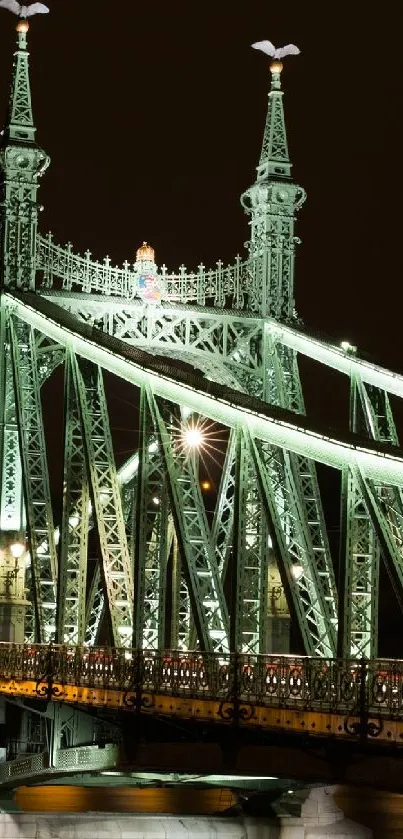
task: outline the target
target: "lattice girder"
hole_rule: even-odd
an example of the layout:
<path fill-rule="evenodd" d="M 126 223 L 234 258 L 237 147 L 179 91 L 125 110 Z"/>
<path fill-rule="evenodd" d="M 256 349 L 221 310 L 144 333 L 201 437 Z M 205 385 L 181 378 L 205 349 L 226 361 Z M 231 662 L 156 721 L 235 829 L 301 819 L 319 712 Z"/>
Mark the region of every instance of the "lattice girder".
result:
<path fill-rule="evenodd" d="M 338 654 L 346 657 L 359 658 L 370 658 L 377 653 L 380 555 L 379 544 L 367 506 L 363 497 L 361 483 L 353 470 L 347 469 L 342 479 L 341 564 L 341 582 L 339 620 Z"/>
<path fill-rule="evenodd" d="M 103 581 L 99 562 L 97 562 L 93 572 L 93 575 L 89 589 L 86 607 L 85 628 L 85 644 L 89 646 L 93 646 L 97 644 L 100 630 L 105 610 L 105 598 Z"/>
<path fill-rule="evenodd" d="M 250 439 L 250 449 L 254 462 L 263 504 L 267 517 L 269 531 L 278 557 L 280 571 L 285 589 L 288 593 L 297 618 L 307 654 L 323 656 L 334 655 L 335 645 L 334 630 L 329 613 L 329 607 L 323 592 L 322 582 L 312 559 L 302 522 L 301 501 L 294 480 L 289 453 L 275 446 L 256 440 Z"/>
<path fill-rule="evenodd" d="M 228 562 L 232 547 L 236 467 L 236 457 L 237 431 L 232 428 L 227 446 L 225 458 L 217 499 L 212 526 L 212 541 L 216 551 L 217 562 L 221 577 L 224 584 L 228 566 Z"/>
<path fill-rule="evenodd" d="M 133 572 L 128 548 L 120 490 L 116 469 L 101 368 L 88 362 L 79 363 L 76 357 L 72 362 L 75 384 L 79 398 L 83 434 L 88 474 L 90 478 L 93 510 L 96 518 L 102 556 L 102 572 L 111 622 L 113 641 L 116 646 L 130 646 L 132 641 L 133 621 L 132 611 L 133 597 Z"/>
<path fill-rule="evenodd" d="M 343 589 L 339 617 L 339 638 L 338 651 L 340 655 L 356 657 L 376 657 L 378 640 L 379 582 L 380 562 L 380 546 L 377 534 L 377 518 L 368 506 L 367 497 L 363 493 L 365 486 L 357 470 L 347 469 L 343 478 L 342 506 L 341 577 Z M 351 372 L 350 425 L 354 432 L 367 435 L 374 440 L 385 441 L 397 445 L 398 439 L 387 393 L 364 382 L 358 372 Z M 402 520 L 399 511 L 403 509 L 400 491 L 383 485 L 381 495 L 391 503 L 385 515 L 389 516 L 395 543 L 400 540 L 399 530 Z M 389 570 L 397 585 L 400 575 L 398 554 L 392 549 L 388 554 L 390 558 Z"/>
<path fill-rule="evenodd" d="M 159 444 L 156 438 L 153 422 L 149 409 L 147 396 L 144 389 L 141 394 L 140 421 L 139 464 L 137 480 L 137 496 L 135 510 L 135 573 L 134 646 L 139 648 L 162 649 L 165 641 L 165 618 L 167 569 L 170 547 L 168 536 L 168 499 L 165 475 Z"/>
<path fill-rule="evenodd" d="M 4 373 L 0 373 L 0 387 L 2 392 L 1 401 L 3 415 L 1 426 L 3 432 L 0 447 L 2 453 L 1 466 L 1 473 L 0 530 L 21 532 L 25 526 L 25 516 L 24 511 L 22 469 L 19 446 L 18 420 L 16 410 L 15 394 L 9 344 L 3 335 L 3 341 L 0 334 L 0 344 L 3 348 L 1 366 Z M 0 317 L 5 318 L 5 311 Z M 2 374 L 4 378 L 1 383 Z"/>
<path fill-rule="evenodd" d="M 321 590 L 321 597 L 327 604 L 327 612 L 332 625 L 330 632 L 334 636 L 337 625 L 338 605 L 338 596 L 322 504 L 315 463 L 307 457 L 289 453 L 289 462 L 293 475 L 293 479 L 299 499 L 300 523 L 308 549 Z M 266 386 L 266 400 L 300 414 L 306 414 L 296 352 L 275 342 L 270 333 L 266 331 L 265 354 L 267 367 Z"/>
<path fill-rule="evenodd" d="M 59 643 L 84 644 L 88 541 L 90 514 L 90 497 L 80 411 L 72 367 L 71 353 L 68 352 L 65 369 L 65 424 L 64 457 L 63 506 L 60 546 L 57 625 L 57 637 Z"/>
<path fill-rule="evenodd" d="M 31 566 L 36 618 L 36 639 L 46 642 L 55 640 L 56 622 L 56 598 L 57 566 L 55 536 L 41 404 L 36 342 L 34 329 L 17 318 L 10 316 L 10 333 L 13 371 L 19 430 L 20 452 L 23 468 L 23 480 L 31 560 Z"/>
<path fill-rule="evenodd" d="M 267 598 L 269 549 L 267 524 L 263 514 L 260 495 L 249 440 L 241 427 L 236 432 L 236 467 L 234 505 L 234 524 L 232 562 L 232 592 L 230 616 L 230 638 L 231 650 L 253 655 L 264 651 L 266 638 L 268 609 Z"/>

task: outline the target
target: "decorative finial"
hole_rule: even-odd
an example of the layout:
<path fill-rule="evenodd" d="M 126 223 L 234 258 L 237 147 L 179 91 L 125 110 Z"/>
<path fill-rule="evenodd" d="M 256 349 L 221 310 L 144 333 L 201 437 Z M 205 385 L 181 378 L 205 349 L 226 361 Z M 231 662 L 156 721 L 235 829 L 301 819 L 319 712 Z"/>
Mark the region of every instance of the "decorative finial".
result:
<path fill-rule="evenodd" d="M 271 62 L 270 66 L 270 70 L 272 74 L 279 74 L 282 72 L 283 68 L 283 64 L 280 60 L 275 60 Z"/>
<path fill-rule="evenodd" d="M 29 6 L 20 4 L 17 0 L 0 0 L 0 8 L 5 8 L 23 20 L 36 14 L 44 14 L 49 12 L 49 8 L 42 3 L 38 2 L 33 3 Z M 17 32 L 27 32 L 27 28 L 23 29 L 19 28 L 20 24 L 17 24 Z"/>
<path fill-rule="evenodd" d="M 299 48 L 292 43 L 280 48 L 275 48 L 273 44 L 267 40 L 265 40 L 252 44 L 252 48 L 262 51 L 269 56 L 274 59 L 274 60 L 271 66 L 278 64 L 278 69 L 271 71 L 274 72 L 281 72 L 282 68 L 281 59 L 288 55 L 295 55 L 300 54 Z"/>
<path fill-rule="evenodd" d="M 16 30 L 18 33 L 25 34 L 29 31 L 29 23 L 27 19 L 25 19 L 21 18 L 18 22 L 16 26 Z"/>

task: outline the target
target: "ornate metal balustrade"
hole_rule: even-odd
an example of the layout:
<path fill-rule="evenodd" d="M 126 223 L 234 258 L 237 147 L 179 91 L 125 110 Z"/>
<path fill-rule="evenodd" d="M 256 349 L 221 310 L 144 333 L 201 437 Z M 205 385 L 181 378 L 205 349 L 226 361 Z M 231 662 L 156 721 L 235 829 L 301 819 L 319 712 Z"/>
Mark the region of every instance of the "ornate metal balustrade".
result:
<path fill-rule="evenodd" d="M 50 289 L 56 286 L 66 291 L 74 290 L 89 293 L 100 293 L 129 300 L 136 296 L 138 285 L 138 275 L 131 264 L 126 261 L 122 268 L 113 266 L 108 256 L 101 262 L 93 261 L 89 250 L 83 256 L 73 253 L 71 243 L 63 247 L 55 244 L 51 232 L 46 236 L 37 236 L 36 268 L 44 277 L 39 287 Z M 224 266 L 219 260 L 215 269 L 206 269 L 204 265 L 199 265 L 197 271 L 191 272 L 182 265 L 177 273 L 169 272 L 165 265 L 159 266 L 159 276 L 166 291 L 164 299 L 171 302 L 196 302 L 197 306 L 208 304 L 223 308 L 228 305 L 236 309 L 243 308 L 245 295 L 254 275 L 254 260 L 242 261 L 238 255 L 233 265 Z M 55 284 L 55 279 L 63 282 Z"/>
<path fill-rule="evenodd" d="M 204 654 L 196 652 L 115 649 L 110 647 L 81 647 L 49 645 L 21 645 L 0 643 L 0 680 L 32 681 L 37 683 L 37 695 L 47 699 L 56 694 L 52 686 L 73 685 L 77 687 L 122 691 L 129 697 L 139 691 L 143 694 L 164 694 L 174 696 L 246 703 L 258 706 L 320 711 L 330 713 L 353 714 L 354 710 L 366 708 L 371 714 L 399 719 L 403 718 L 403 660 L 348 660 L 272 655 Z M 126 707 L 136 704 L 128 700 Z"/>

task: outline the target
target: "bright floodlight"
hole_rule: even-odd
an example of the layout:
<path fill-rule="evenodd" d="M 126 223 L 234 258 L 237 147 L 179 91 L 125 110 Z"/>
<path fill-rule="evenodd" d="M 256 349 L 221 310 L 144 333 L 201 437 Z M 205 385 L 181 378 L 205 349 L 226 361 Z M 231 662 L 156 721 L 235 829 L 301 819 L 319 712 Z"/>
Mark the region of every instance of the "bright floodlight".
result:
<path fill-rule="evenodd" d="M 291 567 L 291 572 L 295 580 L 299 580 L 301 577 L 303 573 L 303 566 L 297 563 L 294 563 Z"/>
<path fill-rule="evenodd" d="M 188 448 L 195 449 L 200 448 L 203 444 L 204 440 L 204 436 L 200 428 L 193 426 L 188 426 L 182 431 L 183 440 L 185 444 Z"/>

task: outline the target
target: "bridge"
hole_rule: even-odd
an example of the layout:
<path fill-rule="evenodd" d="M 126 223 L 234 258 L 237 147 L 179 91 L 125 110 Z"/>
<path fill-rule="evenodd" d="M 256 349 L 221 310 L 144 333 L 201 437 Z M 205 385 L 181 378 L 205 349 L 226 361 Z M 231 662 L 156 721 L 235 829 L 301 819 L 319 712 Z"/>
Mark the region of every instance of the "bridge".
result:
<path fill-rule="evenodd" d="M 38 231 L 38 188 L 51 160 L 37 143 L 30 88 L 27 20 L 19 20 L 8 114 L 1 142 L 0 453 L 0 687 L 3 721 L 9 730 L 0 780 L 5 785 L 46 772 L 83 768 L 101 772 L 118 765 L 122 727 L 135 718 L 170 719 L 253 732 L 302 733 L 308 737 L 399 747 L 402 740 L 403 662 L 378 660 L 379 579 L 382 559 L 401 607 L 403 603 L 403 460 L 390 398 L 403 398 L 403 377 L 361 358 L 356 347 L 313 335 L 297 316 L 294 297 L 295 223 L 306 193 L 292 178 L 284 113 L 281 62 L 271 62 L 267 118 L 255 182 L 240 197 L 251 227 L 247 254 L 231 263 L 174 272 L 157 264 L 154 249 L 144 241 L 133 260 L 119 267 L 54 243 L 53 236 Z M 350 379 L 350 432 L 322 427 L 306 415 L 298 358 L 304 355 Z M 133 407 L 133 451 L 124 463 L 117 459 L 106 374 L 119 380 Z M 316 466 L 331 468 L 340 476 L 340 552 L 338 585 Z M 43 394 L 54 381 L 63 381 L 63 468 L 56 487 L 48 419 L 43 412 Z M 300 656 L 290 652 L 290 627 L 300 640 Z"/>

